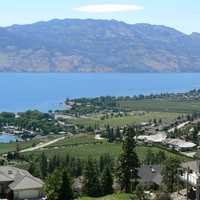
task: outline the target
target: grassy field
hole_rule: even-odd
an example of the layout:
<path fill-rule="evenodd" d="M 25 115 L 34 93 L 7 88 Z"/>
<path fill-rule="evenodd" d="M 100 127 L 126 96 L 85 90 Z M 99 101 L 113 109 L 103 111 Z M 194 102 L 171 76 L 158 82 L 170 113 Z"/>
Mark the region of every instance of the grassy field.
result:
<path fill-rule="evenodd" d="M 55 155 L 59 155 L 61 157 L 65 157 L 67 153 L 68 154 L 74 157 L 79 158 L 85 160 L 89 157 L 92 157 L 97 159 L 102 155 L 106 153 L 108 153 L 115 158 L 116 158 L 120 155 L 121 151 L 121 147 L 122 147 L 120 143 L 109 143 L 106 141 L 96 141 L 99 143 L 94 143 L 92 136 L 88 136 L 84 138 L 85 137 L 81 136 L 80 137 L 68 139 L 59 142 L 47 148 L 33 152 L 25 153 L 25 155 L 29 155 L 32 154 L 36 156 L 41 154 L 43 150 L 47 156 L 51 157 Z M 150 149 L 155 153 L 156 153 L 162 149 L 158 147 L 150 146 L 138 146 L 136 149 L 138 155 L 141 161 L 143 161 L 146 155 L 148 150 Z M 172 153 L 166 150 L 162 150 L 165 151 L 166 155 L 171 157 L 175 156 L 183 161 L 189 160 L 184 156 L 177 154 Z M 85 143 L 82 142 L 84 141 Z"/>
<path fill-rule="evenodd" d="M 19 142 L 19 146 L 20 150 L 23 149 L 25 149 L 31 147 L 40 143 L 41 142 L 46 142 L 54 139 L 61 136 L 58 135 L 52 135 L 45 138 L 41 139 L 35 139 L 28 141 L 23 142 Z M 0 155 L 5 153 L 12 152 L 16 150 L 17 143 L 16 142 L 12 142 L 7 144 L 1 143 L 0 144 Z"/>
<path fill-rule="evenodd" d="M 164 121 L 170 121 L 178 117 L 179 114 L 175 113 L 161 112 L 150 112 L 140 115 L 127 116 L 119 117 L 115 117 L 103 120 L 102 120 L 98 118 L 90 118 L 92 119 L 81 118 L 73 120 L 71 121 L 74 123 L 78 125 L 90 126 L 94 127 L 95 125 L 100 127 L 104 127 L 104 126 L 109 124 L 110 126 L 115 127 L 119 126 L 130 125 L 144 122 L 148 122 L 149 120 L 156 119 L 160 119 L 160 118 Z"/>
<path fill-rule="evenodd" d="M 129 200 L 130 198 L 129 199 L 130 195 L 128 194 L 123 193 L 119 193 L 117 194 L 110 195 L 103 197 L 97 198 L 83 197 L 82 197 L 77 200 Z"/>
<path fill-rule="evenodd" d="M 2 154 L 14 151 L 16 150 L 17 143 L 16 142 L 12 142 L 12 143 L 5 144 L 1 143 L 0 146 L 0 154 Z M 23 149 L 28 148 L 34 145 L 39 143 L 41 141 L 37 140 L 34 140 L 26 142 L 21 142 L 19 143 L 20 147 L 20 149 Z"/>
<path fill-rule="evenodd" d="M 95 139 L 93 135 L 78 134 L 80 135 L 74 135 L 74 136 L 70 138 L 66 138 L 65 140 L 58 141 L 58 142 L 49 146 L 49 147 L 64 146 L 71 146 L 75 145 L 90 144 L 95 143 L 98 141 L 96 140 Z"/>
<path fill-rule="evenodd" d="M 166 99 L 154 99 L 150 100 L 146 100 L 128 101 L 123 101 L 119 102 L 120 107 L 123 108 L 127 108 L 133 110 L 154 111 L 152 112 L 166 112 L 183 113 L 200 112 L 200 102 L 198 101 L 178 101 Z"/>

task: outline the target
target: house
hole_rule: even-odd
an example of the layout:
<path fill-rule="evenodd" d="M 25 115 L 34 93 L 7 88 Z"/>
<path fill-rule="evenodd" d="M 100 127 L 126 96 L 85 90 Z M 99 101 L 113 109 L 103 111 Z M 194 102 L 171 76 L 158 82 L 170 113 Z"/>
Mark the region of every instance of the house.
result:
<path fill-rule="evenodd" d="M 33 199 L 37 199 L 41 198 L 43 194 L 42 191 L 43 185 L 43 181 L 31 175 L 28 171 L 16 168 L 17 167 L 7 166 L 0 166 L 0 195 L 4 197 L 8 196 L 15 200 Z"/>
<path fill-rule="evenodd" d="M 138 175 L 140 180 L 139 181 L 144 184 L 147 185 L 155 185 L 159 187 L 160 186 L 162 182 L 161 167 L 160 165 L 145 165 L 141 166 L 138 170 Z"/>

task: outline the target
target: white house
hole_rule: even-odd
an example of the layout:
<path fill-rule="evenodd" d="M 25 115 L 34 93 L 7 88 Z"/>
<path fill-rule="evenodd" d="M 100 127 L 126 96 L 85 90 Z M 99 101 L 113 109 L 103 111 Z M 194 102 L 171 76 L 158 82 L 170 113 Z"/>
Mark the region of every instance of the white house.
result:
<path fill-rule="evenodd" d="M 43 181 L 31 175 L 28 171 L 9 166 L 1 166 L 0 169 L 0 194 L 4 196 L 11 196 L 15 200 L 34 199 L 38 199 L 42 197 L 43 193 L 42 192 L 43 185 Z"/>

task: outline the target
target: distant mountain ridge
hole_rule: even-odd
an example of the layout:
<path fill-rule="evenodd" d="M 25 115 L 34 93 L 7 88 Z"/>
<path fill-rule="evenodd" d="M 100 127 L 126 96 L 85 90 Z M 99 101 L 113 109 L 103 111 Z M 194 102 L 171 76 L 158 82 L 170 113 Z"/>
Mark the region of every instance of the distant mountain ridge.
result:
<path fill-rule="evenodd" d="M 26 25 L 15 25 L 8 27 L 0 28 L 0 72 L 200 72 L 200 33 L 195 33 L 188 35 L 174 29 L 164 26 L 145 24 L 136 24 L 132 25 L 113 20 L 90 20 L 69 19 L 61 20 L 56 19 L 46 22 L 42 22 Z"/>

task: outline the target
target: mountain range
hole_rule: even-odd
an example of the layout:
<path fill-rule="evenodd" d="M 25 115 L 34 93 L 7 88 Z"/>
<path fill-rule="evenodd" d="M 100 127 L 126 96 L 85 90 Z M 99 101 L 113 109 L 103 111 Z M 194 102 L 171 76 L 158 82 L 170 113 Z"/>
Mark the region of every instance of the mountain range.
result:
<path fill-rule="evenodd" d="M 0 72 L 200 72 L 200 33 L 185 34 L 172 28 L 158 25 L 142 24 L 127 24 L 123 22 L 112 20 L 95 20 L 89 19 L 85 20 L 75 19 L 66 19 L 62 20 L 54 19 L 54 20 L 25 25 L 15 25 L 8 27 L 0 27 Z"/>

